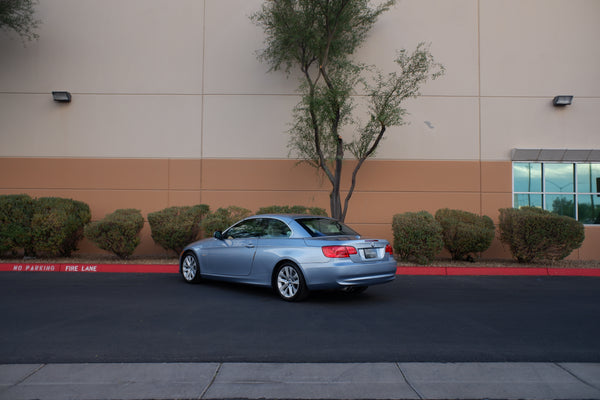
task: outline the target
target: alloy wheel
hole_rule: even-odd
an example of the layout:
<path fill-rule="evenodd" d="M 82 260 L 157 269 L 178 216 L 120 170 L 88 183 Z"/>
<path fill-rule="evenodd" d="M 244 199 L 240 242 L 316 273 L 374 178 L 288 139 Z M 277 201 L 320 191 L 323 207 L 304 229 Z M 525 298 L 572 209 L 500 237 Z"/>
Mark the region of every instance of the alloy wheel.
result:
<path fill-rule="evenodd" d="M 297 295 L 299 291 L 301 286 L 301 282 L 299 274 L 293 266 L 289 265 L 284 265 L 279 271 L 277 278 L 277 284 L 278 290 L 281 296 L 285 299 L 293 299 Z"/>
<path fill-rule="evenodd" d="M 182 264 L 182 274 L 184 278 L 187 282 L 192 282 L 196 280 L 198 275 L 198 263 L 196 258 L 193 254 L 189 253 L 183 258 Z"/>

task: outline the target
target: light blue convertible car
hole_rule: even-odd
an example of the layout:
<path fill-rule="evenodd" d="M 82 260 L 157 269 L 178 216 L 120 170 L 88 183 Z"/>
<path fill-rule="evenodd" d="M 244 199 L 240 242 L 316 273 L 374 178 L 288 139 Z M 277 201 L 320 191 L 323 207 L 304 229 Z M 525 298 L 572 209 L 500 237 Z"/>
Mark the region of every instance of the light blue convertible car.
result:
<path fill-rule="evenodd" d="M 186 282 L 195 283 L 204 278 L 273 287 L 283 300 L 294 301 L 304 299 L 311 290 L 340 289 L 352 293 L 360 293 L 369 286 L 389 282 L 395 279 L 396 266 L 391 245 L 386 240 L 363 238 L 355 231 L 334 219 L 320 216 L 271 214 L 254 216 L 241 220 L 223 232 L 215 232 L 214 237 L 194 242 L 186 247 L 180 257 L 180 272 Z"/>

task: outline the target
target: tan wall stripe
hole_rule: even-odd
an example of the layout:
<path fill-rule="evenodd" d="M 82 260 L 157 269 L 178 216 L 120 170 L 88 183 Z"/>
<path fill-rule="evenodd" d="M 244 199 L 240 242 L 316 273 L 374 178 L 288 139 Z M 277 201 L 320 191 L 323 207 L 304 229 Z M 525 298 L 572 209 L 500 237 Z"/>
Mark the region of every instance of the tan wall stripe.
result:
<path fill-rule="evenodd" d="M 59 196 L 83 201 L 91 206 L 93 219 L 97 220 L 119 208 L 138 208 L 145 216 L 150 212 L 177 205 L 208 204 L 213 210 L 231 205 L 241 206 L 255 211 L 261 207 L 271 205 L 297 205 L 316 206 L 328 209 L 329 184 L 311 168 L 297 164 L 292 160 L 237 160 L 125 159 L 23 158 L 0 158 L 0 194 L 28 193 L 33 196 Z M 360 172 L 357 186 L 346 221 L 365 235 L 382 237 L 392 241 L 391 222 L 394 213 L 424 210 L 434 213 L 437 209 L 447 207 L 485 214 L 497 221 L 498 209 L 511 206 L 511 162 L 437 161 L 384 161 L 370 160 Z M 600 259 L 600 247 L 592 245 L 600 239 L 600 228 L 587 226 L 585 244 L 571 257 L 583 259 Z M 152 254 L 163 253 L 150 239 L 150 229 L 146 226 L 142 234 L 142 244 L 135 254 Z M 483 255 L 488 258 L 509 257 L 508 252 L 497 242 Z M 90 243 L 83 243 L 82 252 L 98 252 Z M 344 187 L 348 187 L 348 167 Z"/>

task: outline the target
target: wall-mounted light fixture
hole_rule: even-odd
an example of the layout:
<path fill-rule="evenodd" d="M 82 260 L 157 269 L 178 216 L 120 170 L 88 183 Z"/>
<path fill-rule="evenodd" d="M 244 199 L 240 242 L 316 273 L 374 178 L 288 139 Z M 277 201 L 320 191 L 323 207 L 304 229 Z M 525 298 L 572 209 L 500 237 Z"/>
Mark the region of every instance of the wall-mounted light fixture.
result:
<path fill-rule="evenodd" d="M 562 95 L 558 96 L 555 96 L 553 100 L 553 105 L 556 106 L 563 106 L 570 105 L 572 104 L 573 96 L 567 95 Z"/>
<path fill-rule="evenodd" d="M 65 91 L 53 91 L 52 93 L 53 99 L 54 101 L 59 102 L 64 102 L 68 103 L 71 102 L 71 95 L 69 92 Z"/>

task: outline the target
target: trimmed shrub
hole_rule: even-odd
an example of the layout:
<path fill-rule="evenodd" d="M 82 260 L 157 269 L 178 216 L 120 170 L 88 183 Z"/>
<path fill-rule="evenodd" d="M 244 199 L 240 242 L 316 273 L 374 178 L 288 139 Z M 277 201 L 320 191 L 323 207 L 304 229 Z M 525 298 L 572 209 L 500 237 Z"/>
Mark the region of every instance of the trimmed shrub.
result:
<path fill-rule="evenodd" d="M 409 212 L 394 215 L 392 224 L 394 239 L 394 250 L 402 260 L 407 261 L 413 259 L 420 264 L 428 264 L 432 262 L 437 254 L 443 249 L 442 233 L 442 229 L 440 225 L 430 213 L 425 211 L 418 212 Z"/>
<path fill-rule="evenodd" d="M 4 195 L 0 196 L 0 254 L 7 252 L 15 253 L 19 249 L 25 249 L 26 255 L 32 252 L 31 247 L 31 223 L 34 207 L 34 200 L 26 194 L 20 195 Z"/>
<path fill-rule="evenodd" d="M 558 260 L 564 259 L 575 249 L 579 248 L 583 243 L 585 236 L 583 224 L 570 217 L 559 215 L 540 208 L 528 207 L 523 207 L 519 209 L 510 208 L 500 209 L 500 221 L 499 225 L 500 239 L 503 243 L 508 244 L 513 257 L 520 262 L 531 262 L 537 259 Z"/>
<path fill-rule="evenodd" d="M 202 223 L 202 227 L 207 236 L 211 235 L 216 231 L 223 231 L 239 220 L 252 215 L 251 211 L 247 209 L 235 206 L 230 206 L 226 208 L 220 208 L 206 217 Z"/>
<path fill-rule="evenodd" d="M 273 206 L 263 207 L 258 210 L 257 214 L 305 214 L 321 216 L 327 216 L 327 213 L 325 209 L 317 207 L 309 207 L 296 205 L 294 206 L 279 206 L 275 205 Z"/>
<path fill-rule="evenodd" d="M 53 255 L 70 256 L 77 248 L 78 243 L 83 237 L 84 226 L 90 221 L 91 217 L 89 206 L 82 202 L 70 199 L 51 197 L 38 198 L 34 203 L 34 211 L 31 222 L 33 250 L 37 253 L 41 252 Z"/>
<path fill-rule="evenodd" d="M 140 243 L 140 239 L 139 234 L 145 223 L 140 210 L 134 209 L 119 209 L 107 215 L 101 220 L 89 224 L 85 227 L 84 232 L 85 237 L 94 243 L 101 249 L 112 252 L 120 258 L 125 259 L 132 255 L 136 248 Z"/>
<path fill-rule="evenodd" d="M 450 253 L 453 260 L 464 260 L 473 253 L 478 253 L 486 250 L 490 247 L 495 236 L 495 227 L 493 221 L 487 216 L 481 216 L 470 212 L 459 210 L 453 210 L 445 208 L 437 211 L 434 218 L 439 222 L 442 228 L 442 233 L 444 246 Z"/>
<path fill-rule="evenodd" d="M 151 235 L 154 241 L 166 250 L 171 250 L 179 254 L 186 245 L 198 239 L 200 232 L 200 225 L 202 221 L 209 212 L 209 206 L 202 204 L 193 206 L 170 207 L 153 213 L 148 213 L 148 219 L 151 229 Z"/>

